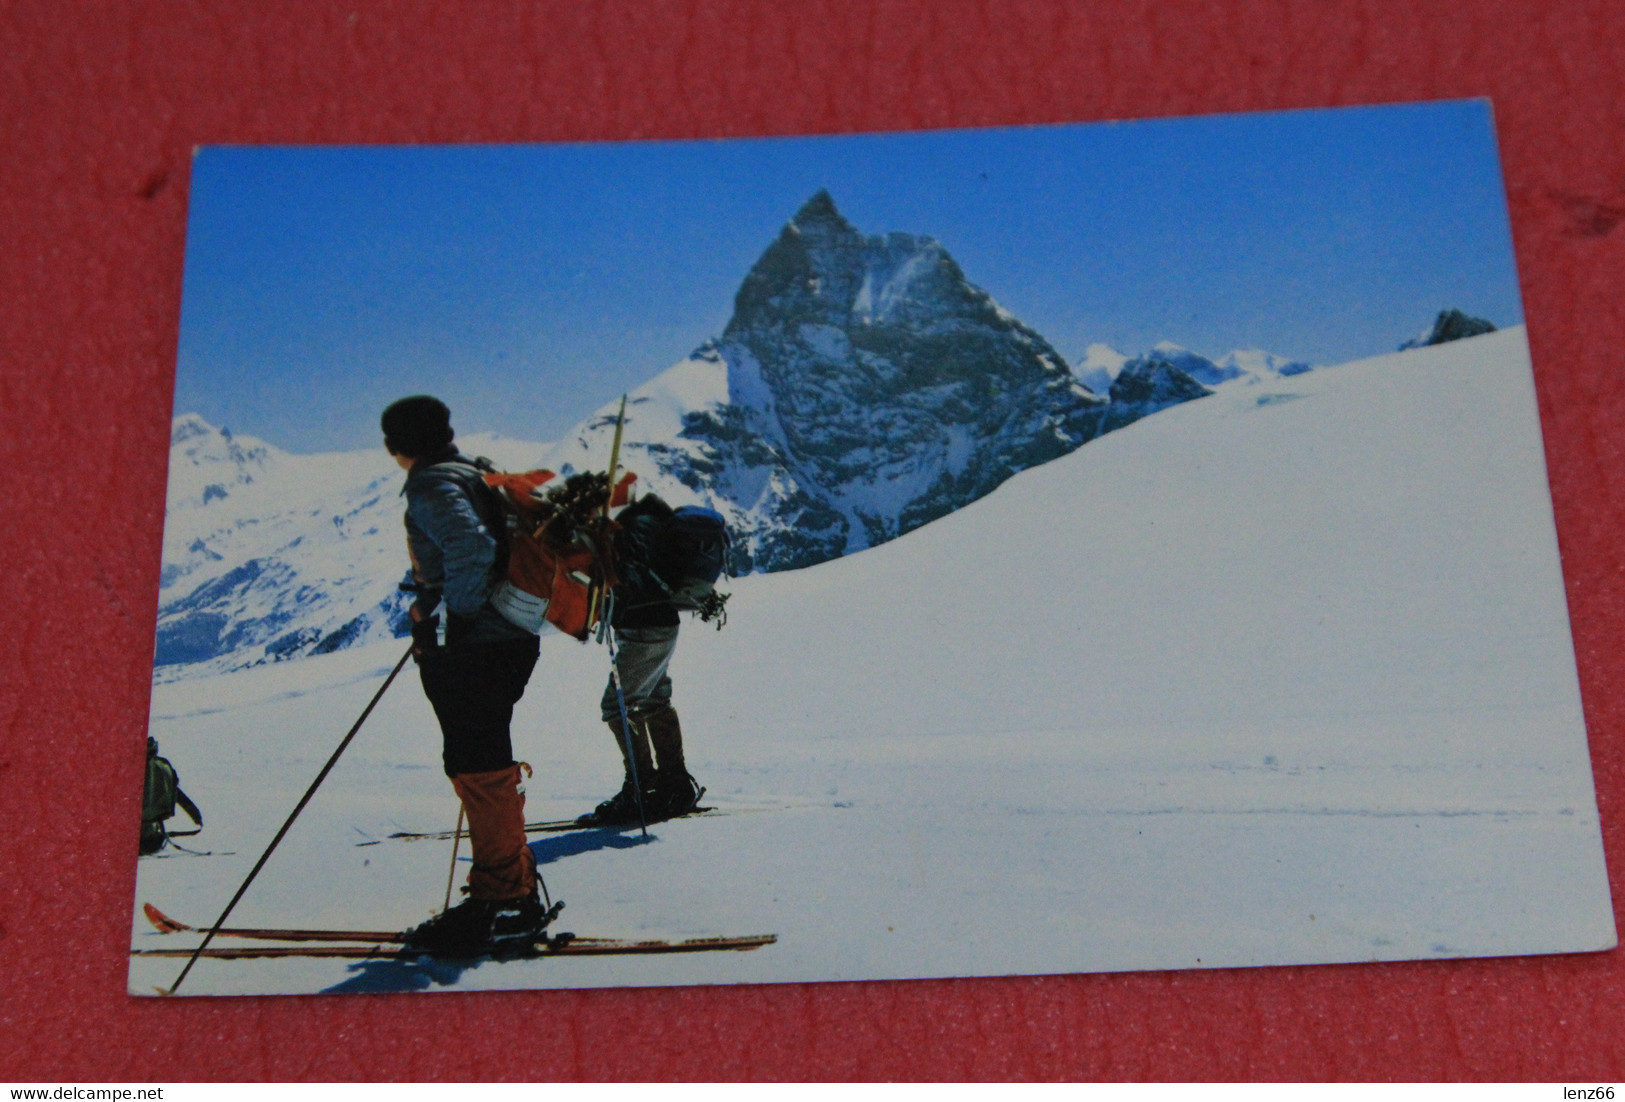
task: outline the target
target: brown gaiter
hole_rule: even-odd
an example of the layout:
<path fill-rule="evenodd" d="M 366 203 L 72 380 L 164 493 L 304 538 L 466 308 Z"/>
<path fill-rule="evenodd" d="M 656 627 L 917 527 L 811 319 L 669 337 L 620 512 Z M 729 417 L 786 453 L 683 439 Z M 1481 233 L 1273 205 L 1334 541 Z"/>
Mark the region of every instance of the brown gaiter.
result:
<path fill-rule="evenodd" d="M 516 763 L 506 768 L 487 772 L 456 774 L 451 781 L 464 806 L 468 824 L 473 866 L 468 878 L 469 893 L 473 899 L 506 900 L 530 895 L 535 889 L 536 881 L 534 856 L 526 844 L 523 795 L 519 792 L 520 766 Z"/>

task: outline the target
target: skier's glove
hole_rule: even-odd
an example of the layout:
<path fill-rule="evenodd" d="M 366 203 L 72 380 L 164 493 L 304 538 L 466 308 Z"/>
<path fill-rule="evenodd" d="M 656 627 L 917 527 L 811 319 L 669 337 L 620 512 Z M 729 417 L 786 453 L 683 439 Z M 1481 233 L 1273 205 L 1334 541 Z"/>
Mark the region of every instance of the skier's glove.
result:
<path fill-rule="evenodd" d="M 414 655 L 420 658 L 427 654 L 432 654 L 439 649 L 438 633 L 439 617 L 436 613 L 415 621 L 412 626 L 413 648 Z"/>
<path fill-rule="evenodd" d="M 441 587 L 423 585 L 413 582 L 403 582 L 398 587 L 398 591 L 415 594 L 416 598 L 410 607 L 410 613 L 414 620 L 427 616 L 437 608 L 442 599 L 442 591 Z"/>

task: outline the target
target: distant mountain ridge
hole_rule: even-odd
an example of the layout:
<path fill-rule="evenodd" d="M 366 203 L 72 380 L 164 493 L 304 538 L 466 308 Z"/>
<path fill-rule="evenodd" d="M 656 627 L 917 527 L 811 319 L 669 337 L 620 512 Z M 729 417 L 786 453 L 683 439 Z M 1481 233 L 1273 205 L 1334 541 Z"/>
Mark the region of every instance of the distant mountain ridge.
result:
<path fill-rule="evenodd" d="M 1311 364 L 1276 355 L 1260 349 L 1233 350 L 1215 361 L 1174 343 L 1164 340 L 1139 357 L 1130 357 L 1105 344 L 1091 344 L 1075 370 L 1081 382 L 1097 393 L 1105 393 L 1127 365 L 1135 361 L 1158 361 L 1174 366 L 1202 385 L 1211 388 L 1234 382 L 1255 383 L 1304 373 L 1313 369 Z"/>
<path fill-rule="evenodd" d="M 1013 476 L 1162 409 L 1229 387 L 1308 371 L 1310 366 L 1252 349 L 1211 360 L 1167 342 L 1135 358 L 1096 344 L 1076 373 L 1050 343 L 970 281 L 938 240 L 909 233 L 865 236 L 819 191 L 798 211 L 743 279 L 723 333 L 629 394 L 621 462 L 640 476 L 640 486 L 678 504 L 704 504 L 723 512 L 736 536 L 735 572 L 795 570 L 897 538 L 986 494 Z M 317 456 L 293 455 L 186 415 L 174 422 L 157 644 L 160 677 L 284 660 L 403 634 L 406 597 L 395 588 L 405 569 L 399 471 L 382 449 Z M 608 402 L 553 445 L 462 433 L 457 443 L 469 454 L 488 454 L 506 469 L 601 470 L 609 457 L 618 400 Z"/>
<path fill-rule="evenodd" d="M 203 663 L 234 665 L 328 651 L 397 633 L 405 606 L 394 589 L 403 572 L 398 470 L 384 451 L 298 456 L 212 426 L 193 414 L 174 420 L 154 664 L 164 667 Z"/>

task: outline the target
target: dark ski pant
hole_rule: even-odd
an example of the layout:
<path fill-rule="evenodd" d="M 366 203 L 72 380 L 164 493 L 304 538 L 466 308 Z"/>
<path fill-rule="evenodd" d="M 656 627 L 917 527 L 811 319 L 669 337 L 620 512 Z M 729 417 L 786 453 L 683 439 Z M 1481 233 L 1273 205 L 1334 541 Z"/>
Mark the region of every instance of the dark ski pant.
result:
<path fill-rule="evenodd" d="M 668 671 L 676 646 L 679 628 L 675 626 L 614 629 L 617 646 L 617 668 L 628 714 L 633 717 L 656 711 L 671 703 L 672 684 Z M 607 684 L 601 700 L 601 712 L 603 720 L 619 730 L 620 712 L 613 678 Z"/>
<path fill-rule="evenodd" d="M 442 730 L 444 767 L 447 777 L 505 769 L 514 764 L 510 730 L 514 705 L 521 698 L 539 656 L 539 638 L 529 635 L 509 640 L 447 646 L 423 653 L 418 660 L 423 689 L 435 712 Z"/>
<path fill-rule="evenodd" d="M 523 794 L 520 789 L 520 767 L 513 760 L 510 729 L 514 704 L 520 699 L 539 656 L 539 640 L 532 635 L 515 639 L 448 646 L 424 652 L 418 658 L 423 688 L 442 727 L 444 768 L 466 813 L 472 861 L 467 887 L 473 899 L 503 900 L 534 895 L 536 881 L 534 857 L 526 844 Z"/>

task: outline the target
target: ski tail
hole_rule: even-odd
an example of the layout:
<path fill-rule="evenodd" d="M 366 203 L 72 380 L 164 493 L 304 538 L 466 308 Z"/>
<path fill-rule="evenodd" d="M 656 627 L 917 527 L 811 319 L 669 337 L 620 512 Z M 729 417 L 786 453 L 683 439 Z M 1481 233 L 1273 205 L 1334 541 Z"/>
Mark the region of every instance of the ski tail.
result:
<path fill-rule="evenodd" d="M 161 933 L 195 932 L 194 928 L 171 918 L 163 913 L 150 903 L 143 903 L 143 912 L 150 923 Z"/>
<path fill-rule="evenodd" d="M 405 934 L 401 931 L 375 931 L 295 928 L 284 929 L 238 927 L 234 928 L 221 928 L 215 932 L 216 936 L 243 939 L 297 941 L 370 942 L 386 944 L 400 944 Z M 206 933 L 207 931 L 172 918 L 151 904 L 143 903 L 143 911 L 148 920 L 159 933 Z"/>

